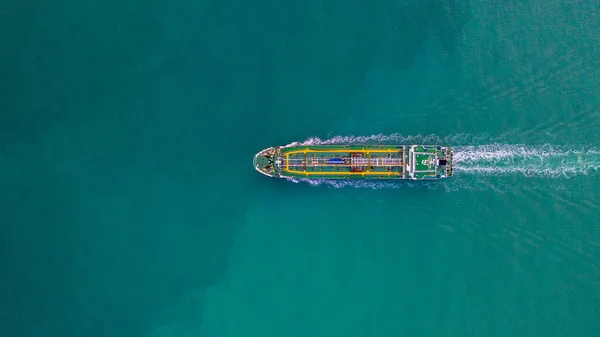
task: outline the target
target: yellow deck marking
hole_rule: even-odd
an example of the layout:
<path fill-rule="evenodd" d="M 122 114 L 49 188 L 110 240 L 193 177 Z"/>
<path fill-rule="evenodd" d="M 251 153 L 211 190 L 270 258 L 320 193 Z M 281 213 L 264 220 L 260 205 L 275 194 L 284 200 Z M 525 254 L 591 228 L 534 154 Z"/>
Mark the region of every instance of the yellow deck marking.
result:
<path fill-rule="evenodd" d="M 311 172 L 292 170 L 289 169 L 289 155 L 292 154 L 301 153 L 305 154 L 309 152 L 314 153 L 340 153 L 338 152 L 347 153 L 368 153 L 372 152 L 377 153 L 403 152 L 403 149 L 393 150 L 389 148 L 381 150 L 371 149 L 367 150 L 361 149 L 363 150 L 345 150 L 341 149 L 333 150 L 313 150 L 306 148 L 308 149 L 286 152 L 286 164 L 285 171 L 290 173 L 303 174 L 307 176 L 310 175 L 363 175 L 361 176 L 370 175 L 378 175 L 385 176 L 385 174 L 389 175 L 401 175 L 400 172 L 393 172 L 389 173 L 383 172 L 375 172 L 371 171 L 363 172 L 346 172 L 342 171 L 338 172 Z"/>

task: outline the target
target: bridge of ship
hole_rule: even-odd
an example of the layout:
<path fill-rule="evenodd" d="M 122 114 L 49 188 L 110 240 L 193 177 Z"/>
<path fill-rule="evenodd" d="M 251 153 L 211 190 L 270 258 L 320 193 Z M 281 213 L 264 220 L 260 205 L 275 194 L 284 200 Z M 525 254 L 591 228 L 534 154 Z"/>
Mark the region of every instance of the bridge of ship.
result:
<path fill-rule="evenodd" d="M 333 175 L 338 176 L 397 176 L 403 177 L 406 173 L 405 161 L 407 157 L 404 146 L 400 148 L 385 147 L 373 149 L 371 148 L 353 149 L 301 149 L 285 152 L 280 163 L 280 167 L 286 172 L 297 175 L 306 176 L 319 176 L 317 175 L 329 176 Z"/>
<path fill-rule="evenodd" d="M 435 178 L 439 173 L 437 169 L 437 164 L 436 162 L 438 158 L 444 158 L 440 148 L 418 145 L 420 146 L 411 146 L 409 163 L 410 165 L 409 176 L 414 179 Z"/>

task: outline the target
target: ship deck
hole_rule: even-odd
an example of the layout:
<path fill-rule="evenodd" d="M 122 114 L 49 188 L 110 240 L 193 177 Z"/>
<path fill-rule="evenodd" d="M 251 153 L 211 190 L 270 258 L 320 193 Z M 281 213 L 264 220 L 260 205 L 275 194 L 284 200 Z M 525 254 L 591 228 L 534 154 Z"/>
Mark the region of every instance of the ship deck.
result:
<path fill-rule="evenodd" d="M 336 146 L 327 145 L 323 146 L 296 146 L 281 148 L 277 165 L 281 175 L 291 177 L 328 178 L 347 178 L 404 179 L 434 179 L 440 177 L 440 172 L 435 162 L 439 157 L 443 158 L 444 154 L 440 147 L 429 146 L 379 145 L 362 146 L 342 145 Z"/>
<path fill-rule="evenodd" d="M 403 178 L 407 175 L 405 163 L 408 158 L 405 146 L 340 146 L 336 147 L 326 146 L 312 146 L 310 147 L 293 147 L 282 150 L 280 155 L 281 161 L 279 166 L 285 175 L 301 177 L 346 178 Z"/>

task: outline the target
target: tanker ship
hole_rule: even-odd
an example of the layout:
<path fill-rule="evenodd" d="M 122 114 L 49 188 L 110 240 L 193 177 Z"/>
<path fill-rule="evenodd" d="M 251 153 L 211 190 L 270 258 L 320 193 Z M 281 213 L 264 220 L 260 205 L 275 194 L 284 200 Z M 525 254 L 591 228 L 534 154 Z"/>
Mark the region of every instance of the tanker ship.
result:
<path fill-rule="evenodd" d="M 286 178 L 331 179 L 383 179 L 406 180 L 432 180 L 446 178 L 452 176 L 452 148 L 436 145 L 305 145 L 293 144 L 286 146 L 272 147 L 262 150 L 253 157 L 253 166 L 259 172 L 269 177 Z"/>

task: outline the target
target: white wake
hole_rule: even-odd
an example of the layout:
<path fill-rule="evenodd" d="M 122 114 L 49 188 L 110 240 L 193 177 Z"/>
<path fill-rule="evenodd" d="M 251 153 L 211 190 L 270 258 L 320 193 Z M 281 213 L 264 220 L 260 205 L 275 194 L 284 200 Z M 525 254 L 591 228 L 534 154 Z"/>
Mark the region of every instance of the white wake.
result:
<path fill-rule="evenodd" d="M 577 175 L 586 175 L 600 170 L 600 150 L 592 148 L 552 145 L 548 144 L 542 145 L 491 144 L 487 145 L 459 146 L 454 148 L 454 172 L 487 175 L 515 175 L 545 177 L 571 177 Z"/>

